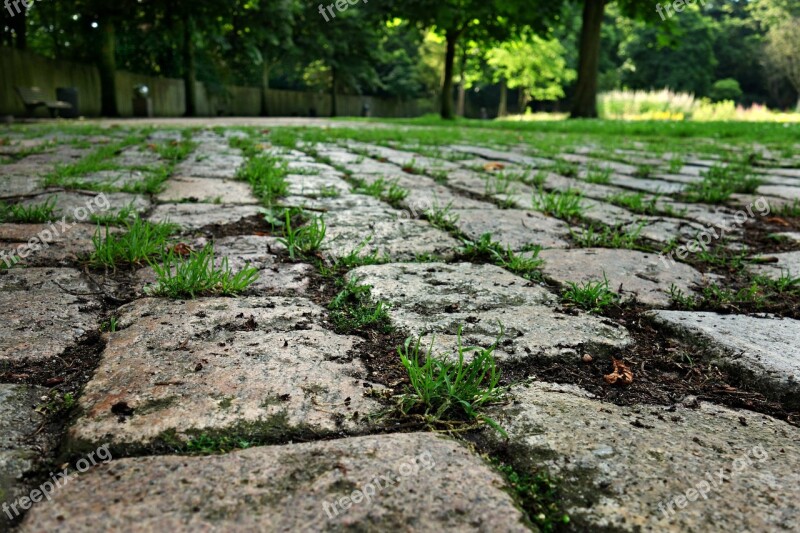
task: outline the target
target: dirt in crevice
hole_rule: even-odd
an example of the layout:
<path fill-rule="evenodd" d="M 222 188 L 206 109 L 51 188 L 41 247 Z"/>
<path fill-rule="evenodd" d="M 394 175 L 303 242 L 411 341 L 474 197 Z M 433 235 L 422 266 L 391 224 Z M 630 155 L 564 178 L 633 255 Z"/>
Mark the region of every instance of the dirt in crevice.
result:
<path fill-rule="evenodd" d="M 632 341 L 629 346 L 619 350 L 616 359 L 622 360 L 633 371 L 633 382 L 628 386 L 608 385 L 603 378 L 614 370 L 611 359 L 587 352 L 577 354 L 574 360 L 557 360 L 545 358 L 534 358 L 503 364 L 503 383 L 509 384 L 532 379 L 545 382 L 576 385 L 592 393 L 600 400 L 624 406 L 662 405 L 667 406 L 679 404 L 691 407 L 706 402 L 763 413 L 800 427 L 800 410 L 790 409 L 779 401 L 767 397 L 753 388 L 749 381 L 710 362 L 705 352 L 694 343 L 682 340 L 655 326 L 651 320 L 643 315 L 648 310 L 642 306 L 629 305 L 606 311 L 605 315 L 628 330 Z"/>

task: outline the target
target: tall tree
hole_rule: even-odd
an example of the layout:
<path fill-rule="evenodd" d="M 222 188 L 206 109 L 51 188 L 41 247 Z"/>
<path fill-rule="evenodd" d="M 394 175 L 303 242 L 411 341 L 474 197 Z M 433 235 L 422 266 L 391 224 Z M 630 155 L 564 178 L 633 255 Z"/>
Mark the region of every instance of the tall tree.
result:
<path fill-rule="evenodd" d="M 426 27 L 431 28 L 444 37 L 446 45 L 440 112 L 442 119 L 455 119 L 453 82 L 456 53 L 459 42 L 467 34 L 473 39 L 480 42 L 489 39 L 502 39 L 513 35 L 514 31 L 528 24 L 543 25 L 557 8 L 554 3 L 537 2 L 533 3 L 520 0 L 397 0 L 393 7 L 393 12 L 397 15 Z"/>
<path fill-rule="evenodd" d="M 610 0 L 583 0 L 582 26 L 579 43 L 579 59 L 577 85 L 571 113 L 572 118 L 597 118 L 597 98 L 599 67 L 601 46 L 601 32 L 606 7 Z M 616 0 L 624 15 L 650 21 L 655 20 L 659 17 L 658 12 L 650 0 Z"/>

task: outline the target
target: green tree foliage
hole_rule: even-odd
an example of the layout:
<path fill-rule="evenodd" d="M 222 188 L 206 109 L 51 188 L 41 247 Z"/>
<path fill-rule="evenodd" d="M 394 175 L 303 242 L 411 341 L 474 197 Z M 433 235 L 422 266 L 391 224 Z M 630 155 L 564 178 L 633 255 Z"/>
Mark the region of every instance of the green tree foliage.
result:
<path fill-rule="evenodd" d="M 741 99 L 743 92 L 738 81 L 728 77 L 727 79 L 719 80 L 713 84 L 710 94 L 711 100 L 716 102 L 728 100 L 737 101 Z"/>
<path fill-rule="evenodd" d="M 564 97 L 563 85 L 575 79 L 575 71 L 566 67 L 565 48 L 555 39 L 546 40 L 529 32 L 525 32 L 517 38 L 503 43 L 487 52 L 487 62 L 495 71 L 498 78 L 506 81 L 510 89 L 520 89 L 521 99 L 521 109 L 525 109 L 530 100 L 555 100 Z"/>

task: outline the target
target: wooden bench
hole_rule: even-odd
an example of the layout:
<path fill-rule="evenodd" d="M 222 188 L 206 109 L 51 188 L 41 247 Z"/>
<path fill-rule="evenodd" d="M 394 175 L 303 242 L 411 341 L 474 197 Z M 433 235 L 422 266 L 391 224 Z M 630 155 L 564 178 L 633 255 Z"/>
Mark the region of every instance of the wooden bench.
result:
<path fill-rule="evenodd" d="M 52 117 L 57 117 L 60 110 L 70 109 L 73 107 L 69 103 L 57 100 L 51 101 L 46 100 L 41 90 L 37 87 L 23 87 L 17 86 L 16 89 L 25 106 L 29 116 L 32 116 L 36 109 L 43 106 L 48 109 Z"/>

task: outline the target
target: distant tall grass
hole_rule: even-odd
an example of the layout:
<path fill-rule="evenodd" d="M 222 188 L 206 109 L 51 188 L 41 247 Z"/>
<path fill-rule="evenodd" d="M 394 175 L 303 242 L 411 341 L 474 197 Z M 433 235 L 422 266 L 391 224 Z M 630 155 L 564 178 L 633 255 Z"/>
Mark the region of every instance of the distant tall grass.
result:
<path fill-rule="evenodd" d="M 677 93 L 667 89 L 655 91 L 616 90 L 600 94 L 598 98 L 598 112 L 601 118 L 633 120 L 684 120 L 707 121 L 725 121 L 729 120 L 754 121 L 800 122 L 800 113 L 781 113 L 770 111 L 764 106 L 755 105 L 746 109 L 730 101 L 714 103 L 705 98 L 699 99 L 689 93 Z"/>

